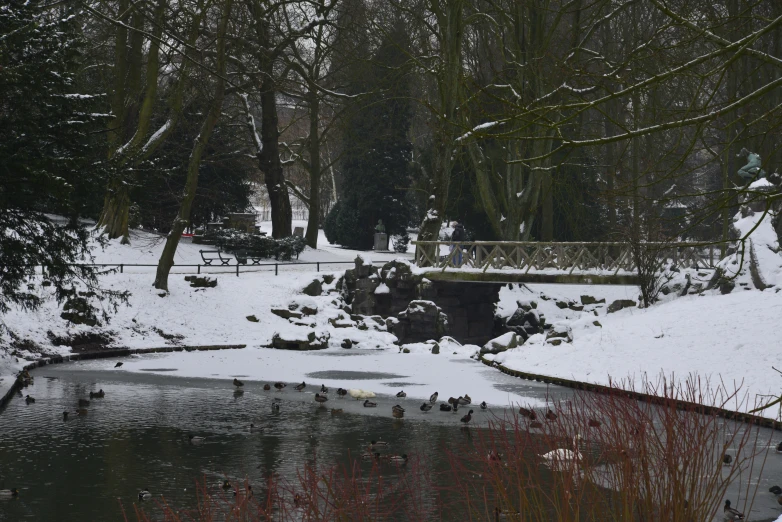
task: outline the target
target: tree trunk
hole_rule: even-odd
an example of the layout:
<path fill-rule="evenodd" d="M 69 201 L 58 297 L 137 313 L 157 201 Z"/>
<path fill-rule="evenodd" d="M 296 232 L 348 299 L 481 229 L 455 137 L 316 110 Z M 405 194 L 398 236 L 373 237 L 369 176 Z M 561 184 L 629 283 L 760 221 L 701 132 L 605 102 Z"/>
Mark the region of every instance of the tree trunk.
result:
<path fill-rule="evenodd" d="M 272 224 L 272 237 L 278 239 L 291 236 L 292 209 L 279 153 L 278 133 L 278 117 L 276 103 L 276 92 L 274 80 L 272 79 L 273 67 L 269 64 L 269 70 L 265 71 L 264 78 L 261 88 L 261 108 L 262 112 L 261 133 L 261 138 L 263 149 L 259 156 L 259 166 L 264 175 L 265 183 L 270 200 Z"/>
<path fill-rule="evenodd" d="M 167 237 L 165 246 L 158 264 L 154 287 L 168 292 L 168 278 L 170 270 L 174 263 L 174 256 L 183 231 L 189 222 L 193 202 L 196 195 L 201 160 L 214 129 L 220 117 L 225 93 L 225 84 L 226 58 L 225 54 L 227 29 L 233 0 L 224 0 L 217 37 L 217 48 L 215 90 L 211 104 L 198 135 L 194 142 L 188 164 L 184 197 L 177 216 Z"/>
<path fill-rule="evenodd" d="M 311 98 L 309 102 L 309 116 L 310 120 L 309 139 L 309 167 L 310 181 L 309 212 L 307 229 L 305 238 L 306 244 L 312 248 L 317 248 L 317 244 L 319 229 L 320 205 L 320 187 L 321 173 L 320 150 L 319 117 L 319 101 L 317 89 L 314 85 L 310 87 Z"/>
<path fill-rule="evenodd" d="M 442 61 L 436 74 L 437 87 L 439 98 L 436 110 L 435 151 L 432 172 L 432 185 L 426 213 L 421 224 L 418 238 L 422 241 L 438 241 L 440 228 L 445 214 L 448 200 L 451 171 L 455 161 L 456 150 L 455 133 L 457 120 L 456 109 L 459 99 L 462 75 L 462 39 L 464 35 L 464 0 L 451 0 L 443 3 L 432 0 L 429 5 L 437 20 Z"/>

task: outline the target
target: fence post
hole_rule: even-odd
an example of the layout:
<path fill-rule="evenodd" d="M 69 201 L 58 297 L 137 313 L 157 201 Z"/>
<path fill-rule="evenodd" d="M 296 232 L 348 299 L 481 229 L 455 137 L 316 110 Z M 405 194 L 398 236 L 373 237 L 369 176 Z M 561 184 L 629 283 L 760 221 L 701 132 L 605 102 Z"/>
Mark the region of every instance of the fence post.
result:
<path fill-rule="evenodd" d="M 316 264 L 317 266 L 317 270 L 315 271 L 319 272 L 319 267 L 320 263 L 318 262 Z"/>
<path fill-rule="evenodd" d="M 240 266 L 238 262 L 237 261 L 236 268 L 236 276 L 239 277 L 239 266 Z"/>
<path fill-rule="evenodd" d="M 278 274 L 278 265 L 279 264 L 275 263 L 275 276 L 279 275 Z"/>
<path fill-rule="evenodd" d="M 197 264 L 197 274 L 200 274 L 200 264 Z"/>

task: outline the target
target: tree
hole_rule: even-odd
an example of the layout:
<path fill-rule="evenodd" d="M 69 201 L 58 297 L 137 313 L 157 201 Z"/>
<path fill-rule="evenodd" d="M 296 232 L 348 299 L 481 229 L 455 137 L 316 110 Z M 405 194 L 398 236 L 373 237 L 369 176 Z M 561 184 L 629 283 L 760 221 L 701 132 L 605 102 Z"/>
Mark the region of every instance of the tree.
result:
<path fill-rule="evenodd" d="M 96 268 L 72 264 L 89 257 L 90 235 L 79 220 L 80 200 L 73 187 L 102 182 L 102 171 L 94 150 L 100 150 L 95 131 L 104 123 L 95 108 L 97 96 L 76 91 L 84 41 L 80 34 L 80 11 L 68 6 L 47 10 L 42 2 L 12 0 L 0 10 L 0 114 L 0 218 L 0 312 L 5 312 L 11 304 L 31 309 L 42 303 L 31 278 L 40 266 L 58 301 L 75 294 L 75 285 L 84 284 L 97 290 Z M 52 220 L 49 213 L 59 213 L 66 217 L 64 222 Z"/>
<path fill-rule="evenodd" d="M 412 145 L 408 136 L 412 116 L 409 81 L 403 66 L 407 60 L 407 53 L 401 45 L 402 25 L 398 24 L 392 34 L 382 42 L 363 81 L 352 88 L 366 93 L 359 109 L 350 112 L 346 119 L 341 167 L 343 179 L 340 203 L 333 208 L 329 218 L 333 225 L 325 229 L 329 241 L 353 248 L 368 249 L 372 247 L 374 230 L 378 220 L 382 219 L 388 234 L 403 233 L 409 221 L 410 214 L 406 193 L 411 184 Z"/>
<path fill-rule="evenodd" d="M 219 21 L 216 33 L 216 56 L 214 62 L 214 69 L 215 73 L 212 79 L 214 85 L 208 110 L 204 118 L 198 134 L 194 141 L 192 150 L 187 165 L 187 175 L 183 199 L 178 213 L 167 236 L 166 242 L 159 261 L 154 284 L 155 288 L 168 291 L 168 277 L 174 262 L 174 256 L 183 231 L 190 222 L 191 210 L 196 194 L 202 157 L 206 151 L 213 132 L 221 116 L 226 87 L 226 67 L 228 59 L 226 53 L 226 41 L 233 1 L 229 0 L 221 0 L 219 5 L 220 9 Z"/>

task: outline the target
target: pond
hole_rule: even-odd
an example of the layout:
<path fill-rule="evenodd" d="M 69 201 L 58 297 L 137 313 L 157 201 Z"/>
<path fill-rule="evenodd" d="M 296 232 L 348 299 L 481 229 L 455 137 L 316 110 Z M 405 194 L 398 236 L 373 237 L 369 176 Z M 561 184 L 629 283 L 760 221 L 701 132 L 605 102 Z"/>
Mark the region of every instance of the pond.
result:
<path fill-rule="evenodd" d="M 316 459 L 321 463 L 345 462 L 349 454 L 358 457 L 372 440 L 388 441 L 390 453 L 426 455 L 436 470 L 448 467 L 442 449 L 470 443 L 470 431 L 460 429 L 459 414 L 419 411 L 420 400 L 384 398 L 385 406 L 398 403 L 408 409 L 403 422 L 391 419 L 389 408 L 364 409 L 359 402 L 348 399 L 337 400 L 333 391 L 327 408 L 318 408 L 313 401 L 314 385 L 299 394 L 289 385 L 284 392 L 263 391 L 261 383 L 245 382 L 244 393 L 236 395 L 229 380 L 179 378 L 162 375 L 83 370 L 74 372 L 72 363 L 41 368 L 34 372 L 35 383 L 24 391 L 37 398 L 34 405 L 16 397 L 0 415 L 0 488 L 18 487 L 21 495 L 15 500 L 0 501 L 0 520 L 122 520 L 120 501 L 134 521 L 132 510 L 140 489 L 148 488 L 157 499 L 162 495 L 174 506 L 193 508 L 196 503 L 195 481 L 204 477 L 210 485 L 226 477 L 236 483 L 260 484 L 271 474 L 292 478 L 301 466 Z M 782 458 L 768 458 L 752 520 L 773 520 L 780 510 L 766 490 L 773 481 L 781 482 Z M 509 392 L 544 399 L 548 387 L 507 377 L 494 385 Z M 92 400 L 84 417 L 76 414 L 77 400 L 102 387 L 106 398 Z M 478 424 L 503 410 L 482 412 L 475 406 Z M 207 437 L 198 447 L 188 443 L 189 434 Z M 249 424 L 266 427 L 261 433 L 250 432 Z M 569 390 L 555 389 L 558 398 L 567 398 Z M 343 415 L 331 415 L 330 407 L 343 408 Z M 271 403 L 281 404 L 279 413 L 272 413 Z M 62 411 L 71 411 L 68 421 L 63 421 Z M 383 472 L 392 475 L 401 471 L 391 468 Z M 383 375 L 382 379 L 394 379 L 395 375 Z"/>

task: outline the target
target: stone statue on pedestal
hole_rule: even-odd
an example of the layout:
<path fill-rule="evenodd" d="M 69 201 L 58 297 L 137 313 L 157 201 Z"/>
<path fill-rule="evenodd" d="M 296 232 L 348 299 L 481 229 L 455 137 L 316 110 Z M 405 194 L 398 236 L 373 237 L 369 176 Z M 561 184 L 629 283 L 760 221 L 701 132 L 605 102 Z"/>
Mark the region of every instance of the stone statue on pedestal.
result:
<path fill-rule="evenodd" d="M 765 172 L 761 168 L 761 157 L 757 154 L 749 151 L 743 147 L 737 156 L 742 157 L 747 156 L 747 164 L 740 168 L 737 174 L 746 182 L 748 182 L 765 177 Z"/>

